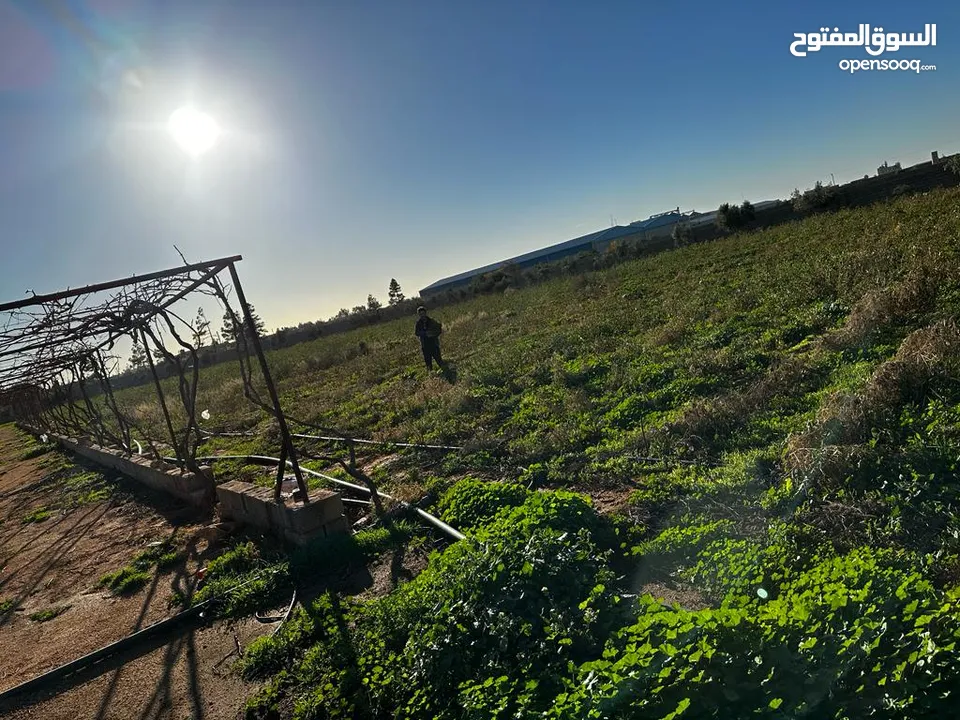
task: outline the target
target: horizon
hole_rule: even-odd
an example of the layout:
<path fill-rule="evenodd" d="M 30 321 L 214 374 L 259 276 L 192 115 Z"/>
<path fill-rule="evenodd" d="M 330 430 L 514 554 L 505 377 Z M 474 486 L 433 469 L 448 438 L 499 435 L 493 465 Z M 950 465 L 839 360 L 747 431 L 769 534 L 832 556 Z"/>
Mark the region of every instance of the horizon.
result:
<path fill-rule="evenodd" d="M 351 7 L 211 3 L 201 8 L 181 0 L 163 5 L 142 0 L 72 0 L 50 9 L 20 0 L 0 0 L 0 154 L 11 159 L 0 171 L 0 214 L 7 255 L 0 277 L 4 302 L 20 299 L 26 287 L 45 293 L 178 266 L 177 245 L 190 263 L 239 253 L 245 291 L 269 331 L 327 319 L 373 295 L 384 303 L 391 278 L 411 297 L 440 279 L 672 209 L 710 213 L 722 204 L 787 199 L 793 190 L 872 177 L 884 162 L 909 166 L 960 151 L 952 121 L 960 105 L 954 94 L 960 57 L 953 30 L 957 8 L 857 3 L 841 10 L 821 1 L 800 9 L 757 6 L 718 9 L 701 2 L 692 10 L 646 9 L 621 1 L 594 8 L 573 2 L 453 7 L 424 0 L 399 8 L 379 1 Z M 835 24 L 848 33 L 862 21 L 907 34 L 937 24 L 937 46 L 892 54 L 938 65 L 936 72 L 841 72 L 836 61 L 868 53 L 824 48 L 804 59 L 790 54 L 792 35 Z M 170 112 L 192 103 L 219 122 L 223 134 L 209 152 L 191 158 L 178 151 L 165 132 Z"/>

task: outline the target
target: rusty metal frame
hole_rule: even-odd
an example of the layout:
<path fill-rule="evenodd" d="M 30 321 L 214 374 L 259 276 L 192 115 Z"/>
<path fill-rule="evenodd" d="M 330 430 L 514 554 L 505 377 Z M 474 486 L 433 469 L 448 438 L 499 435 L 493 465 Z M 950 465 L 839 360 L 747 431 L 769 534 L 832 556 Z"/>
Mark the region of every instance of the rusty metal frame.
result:
<path fill-rule="evenodd" d="M 85 424 L 101 442 L 112 440 L 129 452 L 131 420 L 125 418 L 116 402 L 103 350 L 112 348 L 116 340 L 124 336 L 143 343 L 152 380 L 178 464 L 195 469 L 196 446 L 202 436 L 194 414 L 199 368 L 198 349 L 178 336 L 167 309 L 192 292 L 199 291 L 215 295 L 237 321 L 218 275 L 228 269 L 244 319 L 235 339 L 247 398 L 276 418 L 281 435 L 281 456 L 292 466 L 303 501 L 309 497 L 293 441 L 236 266 L 243 256 L 236 255 L 144 274 L 0 304 L 0 313 L 16 313 L 30 307 L 41 307 L 46 314 L 41 317 L 28 313 L 14 314 L 23 323 L 0 328 L 0 359 L 13 358 L 14 364 L 0 362 L 0 395 L 12 398 L 14 414 L 35 424 L 43 421 L 44 412 L 55 410 L 46 424 L 60 426 Z M 181 397 L 189 417 L 182 445 L 174 429 L 156 365 L 150 351 L 149 337 L 168 361 L 173 362 L 179 372 Z M 86 380 L 96 380 L 120 432 L 119 437 L 108 431 L 103 417 L 91 401 Z M 247 340 L 252 344 L 271 403 L 261 402 L 252 387 Z M 182 348 L 178 357 L 169 352 L 148 325 L 159 317 L 166 322 L 166 329 Z M 78 310 L 74 303 L 91 294 L 110 290 L 121 290 L 106 305 Z M 129 303 L 125 288 L 146 285 L 154 300 L 136 297 Z M 177 358 L 186 352 L 192 360 L 192 382 L 183 377 L 186 370 Z M 277 472 L 274 497 L 280 499 L 285 461 Z M 64 385 L 59 382 L 68 376 L 72 379 Z M 190 452 L 192 431 L 196 440 Z M 92 374 L 86 377 L 84 367 Z"/>

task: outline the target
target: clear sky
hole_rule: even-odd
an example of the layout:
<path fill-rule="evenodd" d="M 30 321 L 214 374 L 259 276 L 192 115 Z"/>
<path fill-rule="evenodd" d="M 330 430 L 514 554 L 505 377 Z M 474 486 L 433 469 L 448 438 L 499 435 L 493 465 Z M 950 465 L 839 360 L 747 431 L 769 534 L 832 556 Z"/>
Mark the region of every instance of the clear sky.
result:
<path fill-rule="evenodd" d="M 910 164 L 960 150 L 960 4 L 953 2 L 850 2 L 650 3 L 603 0 L 231 0 L 0 0 L 0 301 L 141 273 L 179 264 L 175 243 L 192 262 L 238 253 L 246 293 L 270 329 L 333 315 L 339 308 L 362 304 L 370 291 L 385 301 L 388 281 L 395 276 L 409 296 L 439 278 L 618 223 L 623 224 L 674 208 L 708 211 L 722 203 L 782 198 L 819 180 L 843 182 L 874 172 L 884 160 Z M 926 23 L 937 24 L 937 44 L 878 55 L 938 65 L 936 72 L 843 72 L 839 60 L 872 58 L 862 47 L 827 47 L 801 58 L 789 53 L 794 34 L 829 27 L 855 33 L 862 22 L 896 33 L 922 32 Z M 177 148 L 166 128 L 172 110 L 191 103 L 216 119 L 224 133 L 211 152 L 193 159 Z"/>

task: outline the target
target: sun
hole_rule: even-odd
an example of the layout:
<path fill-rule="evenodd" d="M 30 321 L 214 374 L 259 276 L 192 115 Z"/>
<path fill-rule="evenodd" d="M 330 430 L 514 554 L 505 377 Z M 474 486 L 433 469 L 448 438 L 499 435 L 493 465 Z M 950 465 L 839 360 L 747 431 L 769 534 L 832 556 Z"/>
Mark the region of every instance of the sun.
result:
<path fill-rule="evenodd" d="M 208 115 L 191 107 L 181 107 L 171 114 L 168 124 L 169 131 L 176 142 L 185 152 L 194 157 L 198 157 L 209 151 L 216 143 L 220 135 L 220 128 L 216 121 Z"/>

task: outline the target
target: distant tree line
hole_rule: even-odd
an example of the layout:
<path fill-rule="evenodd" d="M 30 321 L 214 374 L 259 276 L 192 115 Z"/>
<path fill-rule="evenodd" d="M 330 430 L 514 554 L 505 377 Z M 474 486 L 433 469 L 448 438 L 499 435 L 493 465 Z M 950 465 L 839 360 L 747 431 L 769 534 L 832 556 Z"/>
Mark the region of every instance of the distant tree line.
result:
<path fill-rule="evenodd" d="M 799 189 L 795 189 L 790 197 L 795 211 L 803 213 L 838 209 L 847 204 L 845 195 L 841 192 L 840 188 L 834 185 L 824 185 L 818 180 L 814 187 L 801 193 Z"/>
<path fill-rule="evenodd" d="M 724 203 L 719 206 L 715 221 L 717 227 L 726 232 L 735 232 L 744 228 L 756 218 L 755 210 L 752 204 L 745 199 L 740 207 L 729 203 Z"/>

